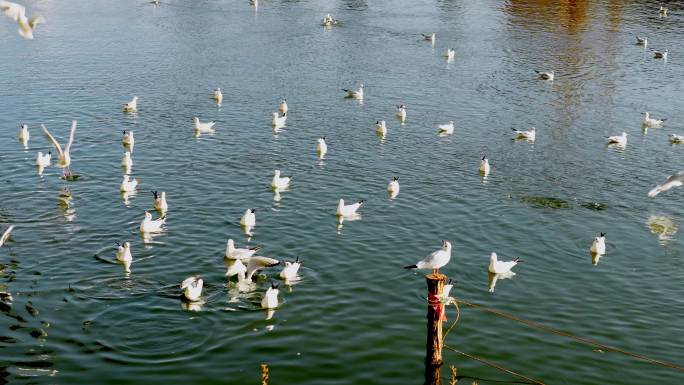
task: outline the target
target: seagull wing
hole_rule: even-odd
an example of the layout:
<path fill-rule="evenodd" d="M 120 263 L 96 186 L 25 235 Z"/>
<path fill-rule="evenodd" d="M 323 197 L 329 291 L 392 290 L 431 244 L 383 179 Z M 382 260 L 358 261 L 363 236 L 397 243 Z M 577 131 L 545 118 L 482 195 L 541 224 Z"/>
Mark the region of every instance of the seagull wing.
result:
<path fill-rule="evenodd" d="M 45 22 L 45 18 L 41 16 L 37 16 L 32 18 L 29 20 L 29 26 L 33 29 L 39 24 L 44 24 Z"/>
<path fill-rule="evenodd" d="M 19 4 L 13 3 L 8 1 L 0 0 L 0 10 L 7 16 L 11 18 L 15 21 L 18 22 L 20 19 L 25 18 L 25 7 Z"/>
<path fill-rule="evenodd" d="M 65 148 L 65 152 L 68 153 L 70 153 L 69 152 L 74 140 L 75 132 L 77 126 L 77 122 L 76 120 L 72 120 L 72 123 L 70 131 L 70 135 L 69 140 Z"/>
<path fill-rule="evenodd" d="M 14 227 L 14 225 L 11 225 L 3 234 L 1 238 L 0 239 L 0 248 L 6 242 L 10 235 L 10 234 Z"/>
<path fill-rule="evenodd" d="M 191 276 L 193 277 L 186 278 L 181 284 L 181 290 L 184 289 L 192 284 L 196 281 L 197 277 Z"/>
<path fill-rule="evenodd" d="M 50 141 L 57 152 L 59 157 L 63 157 L 63 152 L 61 147 L 59 143 L 56 140 L 50 133 L 46 127 L 42 124 L 41 125 L 44 133 L 47 137 L 49 141 Z"/>

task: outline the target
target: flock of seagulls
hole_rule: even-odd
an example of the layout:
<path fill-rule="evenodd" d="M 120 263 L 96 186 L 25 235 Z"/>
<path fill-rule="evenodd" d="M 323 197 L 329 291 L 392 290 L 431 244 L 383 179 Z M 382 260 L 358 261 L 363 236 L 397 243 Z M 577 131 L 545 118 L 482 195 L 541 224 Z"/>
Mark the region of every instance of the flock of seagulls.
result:
<path fill-rule="evenodd" d="M 225 251 L 227 270 L 225 275 L 229 278 L 236 277 L 239 285 L 250 285 L 256 273 L 264 269 L 281 265 L 281 260 L 258 255 L 262 247 L 237 247 L 232 239 L 228 239 Z M 146 210 L 138 228 L 144 237 L 165 231 L 166 218 L 169 208 L 165 191 L 152 191 L 154 210 L 160 213 L 156 219 Z M 46 21 L 39 15 L 28 20 L 24 6 L 0 0 L 0 11 L 18 23 L 20 36 L 31 40 L 36 26 Z M 121 193 L 131 193 L 139 190 L 139 181 L 129 175 L 133 165 L 132 155 L 135 143 L 134 132 L 123 130 L 122 145 L 126 148 L 121 163 L 124 173 L 120 186 Z M 45 126 L 41 125 L 42 131 L 54 149 L 57 160 L 54 166 L 64 169 L 64 176 L 71 175 L 70 166 L 72 161 L 70 153 L 74 140 L 78 121 L 72 120 L 68 141 L 62 147 Z M 443 240 L 440 248 L 406 269 L 427 269 L 436 274 L 451 261 L 452 245 L 450 241 Z M 183 299 L 192 303 L 201 302 L 204 282 L 200 275 L 193 275 L 183 280 L 179 286 Z M 499 278 L 508 278 L 515 274 L 512 269 L 522 261 L 518 258 L 508 261 L 500 261 L 496 253 L 491 252 L 487 271 L 494 276 L 494 282 Z M 340 197 L 335 213 L 340 223 L 345 219 L 352 220 L 360 217 L 360 211 L 366 201 L 361 200 L 348 204 Z M 297 281 L 302 263 L 298 255 L 294 261 L 284 261 L 284 266 L 277 276 L 287 283 Z M 684 171 L 671 176 L 648 192 L 649 198 L 674 188 L 684 183 Z M 271 311 L 279 306 L 279 291 L 277 283 L 272 282 L 261 299 L 261 307 Z M 116 260 L 124 264 L 125 271 L 129 273 L 133 257 L 130 242 L 117 243 Z M 272 127 L 277 129 L 286 125 L 289 109 L 286 98 L 281 99 L 277 111 L 272 113 Z M 239 221 L 246 235 L 251 235 L 256 225 L 256 208 L 247 208 Z M 292 182 L 292 177 L 282 175 L 280 170 L 274 170 L 271 186 L 276 193 L 287 190 Z M 606 234 L 602 232 L 592 241 L 590 252 L 595 258 L 595 262 L 606 253 Z M 214 132 L 215 121 L 203 122 L 197 116 L 193 120 L 193 128 L 196 136 Z M 52 151 L 46 153 L 38 152 L 35 163 L 39 174 L 52 165 Z M 536 129 L 532 127 L 527 130 L 514 129 L 514 138 L 534 142 L 536 138 Z M 643 126 L 651 128 L 662 127 L 666 119 L 652 118 L 648 112 L 643 112 Z M 388 182 L 387 191 L 390 199 L 396 198 L 400 191 L 399 179 L 396 175 Z M 346 98 L 364 100 L 364 83 L 356 89 L 343 89 Z M 31 138 L 28 125 L 21 124 L 18 137 L 25 149 Z M 453 135 L 455 128 L 454 120 L 437 126 L 438 135 Z M 324 158 L 328 150 L 326 137 L 317 139 L 316 152 L 320 159 Z M 138 112 L 138 97 L 134 96 L 131 101 L 123 104 L 122 109 L 126 114 Z M 627 132 L 621 135 L 608 137 L 609 144 L 625 147 L 627 143 Z M 386 120 L 376 120 L 375 133 L 384 138 L 388 132 Z M 481 158 L 479 169 L 481 175 L 486 176 L 492 171 L 486 155 Z M 403 124 L 407 118 L 407 107 L 402 104 L 397 106 L 396 117 Z M 555 81 L 555 71 L 536 71 L 540 80 Z M 323 19 L 322 24 L 327 27 L 338 25 L 339 21 L 328 14 Z M 223 100 L 221 88 L 215 88 L 211 96 L 219 106 Z M 10 226 L 0 238 L 0 247 L 7 241 L 14 227 Z M 436 44 L 436 33 L 422 34 L 424 40 Z M 670 141 L 674 143 L 684 142 L 684 136 L 670 134 Z M 637 36 L 637 44 L 647 47 L 648 38 Z M 666 59 L 669 51 L 655 51 L 655 57 Z M 451 61 L 455 56 L 455 50 L 448 48 L 445 56 Z M 444 289 L 447 296 L 453 285 L 451 279 Z M 661 16 L 667 16 L 667 9 L 662 6 L 659 12 Z M 70 198 L 68 190 L 63 193 L 64 200 Z M 257 7 L 257 0 L 252 0 L 251 4 Z"/>

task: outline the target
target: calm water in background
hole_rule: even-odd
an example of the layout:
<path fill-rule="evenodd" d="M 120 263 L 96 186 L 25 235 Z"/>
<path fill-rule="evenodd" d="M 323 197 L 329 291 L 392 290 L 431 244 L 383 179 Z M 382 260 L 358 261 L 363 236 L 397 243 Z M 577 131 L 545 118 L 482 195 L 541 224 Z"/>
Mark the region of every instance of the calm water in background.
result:
<path fill-rule="evenodd" d="M 458 281 L 453 295 L 656 358 L 684 363 L 681 283 L 684 273 L 681 231 L 660 238 L 646 224 L 651 215 L 666 217 L 677 227 L 684 219 L 681 190 L 646 199 L 648 188 L 683 167 L 684 147 L 668 145 L 667 133 L 682 133 L 682 12 L 674 5 L 667 19 L 658 19 L 658 2 L 580 1 L 564 6 L 540 1 L 360 1 L 334 2 L 262 1 L 257 13 L 243 1 L 166 1 L 157 9 L 141 1 L 93 2 L 27 1 L 28 12 L 44 14 L 49 24 L 39 26 L 34 42 L 21 40 L 9 18 L 0 22 L 0 96 L 1 222 L 17 224 L 12 241 L 0 250 L 1 286 L 15 298 L 0 319 L 0 377 L 11 383 L 109 384 L 170 382 L 200 384 L 257 383 L 259 363 L 268 362 L 273 384 L 422 384 L 425 335 L 424 277 L 400 269 L 439 247 L 440 239 L 451 239 L 455 252 L 445 272 Z M 462 309 L 461 319 L 446 343 L 551 384 L 683 383 L 682 374 L 550 335 L 474 309 Z M 281 292 L 282 306 L 269 321 L 257 307 L 269 280 L 263 276 L 254 292 L 240 294 L 225 280 L 222 254 L 228 237 L 247 243 L 237 221 L 247 207 L 257 207 L 257 229 L 252 241 L 272 257 L 304 260 L 303 281 Z M 37 177 L 33 164 L 36 152 L 50 147 L 38 128 L 44 122 L 58 138 L 66 138 L 71 117 L 79 119 L 71 166 L 83 179 L 68 185 L 74 196 L 70 209 L 58 206 L 59 190 L 65 186 L 56 167 Z M 146 245 L 136 231 L 144 210 L 152 208 L 152 189 L 167 191 L 170 208 L 167 232 Z M 119 193 L 122 129 L 136 132 L 133 175 L 141 180 L 141 190 L 126 207 Z M 512 280 L 498 281 L 495 293 L 488 293 L 486 268 L 491 250 L 504 259 L 520 256 L 526 261 Z M 196 272 L 204 275 L 206 302 L 198 312 L 185 311 L 177 295 L 179 281 Z M 362 219 L 337 228 L 334 211 L 338 199 L 368 199 Z M 473 361 L 446 352 L 446 361 L 465 375 L 510 380 L 508 376 Z M 268 184 L 275 167 L 295 176 L 292 189 L 276 204 Z M 130 240 L 135 260 L 130 277 L 114 262 L 115 241 Z M 291 105 L 287 128 L 274 136 L 269 117 L 283 95 Z M 598 231 L 608 232 L 608 254 L 594 267 L 587 248 Z M 565 199 L 571 207 L 556 211 L 523 202 L 528 195 Z M 634 34 L 647 35 L 652 48 L 670 48 L 669 62 L 654 60 L 650 51 L 634 45 Z M 216 135 L 193 139 L 191 119 L 217 120 Z M 536 144 L 512 142 L 510 128 L 538 127 Z M 640 111 L 669 119 L 665 129 L 640 130 Z M 362 82 L 367 86 L 364 104 L 343 99 L 340 90 Z M 626 151 L 605 148 L 606 135 L 629 134 Z M 16 139 L 19 121 L 29 123 L 32 137 L 26 152 Z M 394 202 L 386 198 L 386 181 L 399 175 L 402 192 Z M 493 172 L 484 183 L 476 171 L 480 155 L 488 154 Z M 315 139 L 326 135 L 330 150 L 324 162 L 316 162 Z M 456 135 L 439 139 L 434 126 L 455 119 Z M 384 142 L 375 137 L 372 124 L 380 118 L 388 121 L 389 135 Z M 119 108 L 134 95 L 140 96 L 138 115 L 124 115 Z M 392 114 L 396 103 L 408 104 L 408 122 L 400 126 Z M 344 23 L 326 31 L 318 23 L 328 11 Z M 534 69 L 556 69 L 554 83 L 535 80 Z M 219 111 L 209 97 L 214 86 L 224 89 L 224 105 Z M 436 48 L 420 40 L 419 32 L 437 32 Z M 580 206 L 586 202 L 605 202 L 609 209 L 595 212 Z M 448 65 L 442 56 L 448 46 L 456 49 L 456 59 Z"/>

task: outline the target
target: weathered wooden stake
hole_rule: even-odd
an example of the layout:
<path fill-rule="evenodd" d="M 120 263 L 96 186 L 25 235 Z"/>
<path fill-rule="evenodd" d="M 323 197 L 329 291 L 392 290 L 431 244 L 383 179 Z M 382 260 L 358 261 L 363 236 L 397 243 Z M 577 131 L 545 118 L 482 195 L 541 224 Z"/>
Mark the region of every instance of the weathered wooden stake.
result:
<path fill-rule="evenodd" d="M 269 379 L 269 369 L 267 364 L 263 363 L 260 365 L 261 377 L 261 385 L 268 385 Z"/>
<path fill-rule="evenodd" d="M 442 339 L 442 323 L 445 313 L 445 306 L 440 300 L 447 277 L 441 274 L 431 274 L 426 276 L 428 291 L 427 330 L 426 356 L 425 359 L 425 385 L 437 385 L 441 384 L 440 370 L 443 364 L 442 355 L 443 340 Z"/>

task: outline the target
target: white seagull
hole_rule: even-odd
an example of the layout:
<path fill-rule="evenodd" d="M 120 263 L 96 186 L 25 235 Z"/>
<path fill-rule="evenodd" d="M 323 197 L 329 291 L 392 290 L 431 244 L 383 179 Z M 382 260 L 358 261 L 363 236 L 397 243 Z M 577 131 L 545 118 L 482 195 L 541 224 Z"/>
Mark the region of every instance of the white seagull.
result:
<path fill-rule="evenodd" d="M 647 37 L 639 37 L 638 35 L 634 35 L 636 36 L 636 44 L 639 45 L 646 47 L 648 45 L 648 41 Z"/>
<path fill-rule="evenodd" d="M 360 84 L 359 90 L 355 90 L 343 89 L 344 92 L 346 92 L 346 98 L 363 99 L 364 95 L 364 84 Z"/>
<path fill-rule="evenodd" d="M 516 133 L 516 137 L 513 139 L 524 139 L 531 142 L 534 142 L 536 138 L 536 129 L 535 127 L 531 127 L 530 129 L 526 131 L 518 130 L 514 128 L 510 128 Z"/>
<path fill-rule="evenodd" d="M 439 274 L 439 269 L 444 266 L 450 261 L 451 255 L 451 244 L 449 241 L 443 240 L 441 249 L 437 250 L 426 257 L 422 260 L 413 265 L 405 266 L 406 269 L 432 269 L 434 274 Z"/>
<path fill-rule="evenodd" d="M 287 115 L 283 114 L 284 115 L 281 115 L 277 112 L 273 112 L 272 115 L 272 126 L 275 128 L 280 128 L 286 125 Z"/>
<path fill-rule="evenodd" d="M 434 33 L 430 33 L 432 34 L 421 34 L 423 38 L 425 41 L 429 41 L 434 45 L 436 41 L 436 34 Z"/>
<path fill-rule="evenodd" d="M 193 120 L 193 126 L 195 134 L 198 135 L 202 133 L 212 133 L 215 131 L 213 128 L 215 124 L 215 121 L 205 122 L 201 122 L 197 116 Z"/>
<path fill-rule="evenodd" d="M 215 102 L 220 105 L 222 103 L 223 95 L 220 87 L 213 90 L 212 98 L 216 101 Z"/>
<path fill-rule="evenodd" d="M 396 115 L 400 122 L 404 123 L 406 119 L 407 112 L 406 107 L 406 106 L 402 104 L 397 106 L 397 110 Z"/>
<path fill-rule="evenodd" d="M 554 71 L 539 71 L 535 70 L 535 71 L 539 76 L 540 79 L 553 81 L 555 77 Z"/>
<path fill-rule="evenodd" d="M 606 139 L 608 139 L 608 144 L 620 147 L 626 147 L 627 141 L 627 133 L 623 132 L 621 135 L 617 136 L 610 136 Z"/>
<path fill-rule="evenodd" d="M 337 206 L 336 215 L 340 217 L 352 217 L 356 215 L 360 207 L 364 204 L 365 200 L 361 199 L 356 203 L 348 205 L 345 205 L 344 199 L 340 199 Z"/>
<path fill-rule="evenodd" d="M 522 261 L 518 258 L 511 261 L 499 261 L 495 252 L 490 253 L 490 260 L 488 268 L 488 272 L 495 274 L 505 274 L 511 271 L 512 268 Z"/>
<path fill-rule="evenodd" d="M 267 257 L 259 256 L 253 256 L 249 258 L 247 263 L 246 280 L 251 281 L 254 274 L 258 271 L 262 269 L 268 267 L 278 266 L 281 262 L 276 259 Z"/>
<path fill-rule="evenodd" d="M 130 243 L 125 241 L 122 245 L 117 242 L 117 246 L 118 246 L 116 255 L 116 259 L 119 261 L 124 262 L 128 262 L 132 261 L 132 257 Z"/>
<path fill-rule="evenodd" d="M 50 166 L 51 162 L 51 152 L 44 154 L 42 152 L 38 152 L 36 160 L 36 165 L 40 168 L 45 168 Z"/>
<path fill-rule="evenodd" d="M 667 119 L 661 119 L 651 118 L 649 112 L 643 112 L 642 114 L 643 118 L 642 125 L 645 127 L 656 128 L 660 128 L 666 120 Z"/>
<path fill-rule="evenodd" d="M 270 288 L 268 288 L 264 296 L 261 301 L 261 305 L 263 309 L 272 309 L 277 308 L 279 304 L 278 301 L 278 296 L 279 292 L 277 283 L 272 283 Z"/>
<path fill-rule="evenodd" d="M 256 209 L 252 208 L 248 208 L 243 215 L 240 220 L 240 225 L 244 227 L 251 228 L 255 226 L 256 219 L 255 217 L 255 213 Z"/>
<path fill-rule="evenodd" d="M 684 136 L 675 134 L 669 134 L 668 139 L 669 137 L 669 141 L 673 144 L 680 144 L 684 143 Z"/>
<path fill-rule="evenodd" d="M 134 177 L 131 181 L 129 174 L 125 174 L 124 176 L 123 174 L 123 179 L 120 186 L 120 191 L 123 192 L 132 192 L 136 190 L 138 185 L 138 181 Z"/>
<path fill-rule="evenodd" d="M 74 140 L 75 132 L 77 125 L 77 121 L 73 120 L 71 126 L 69 140 L 63 150 L 59 144 L 44 125 L 40 124 L 44 133 L 52 144 L 55 149 L 57 153 L 58 159 L 57 167 L 62 168 L 68 168 L 71 162 L 70 154 L 70 150 Z"/>
<path fill-rule="evenodd" d="M 252 257 L 257 252 L 262 248 L 258 246 L 249 248 L 237 248 L 235 247 L 233 239 L 228 239 L 225 253 L 225 257 L 229 259 L 242 259 L 246 260 Z"/>
<path fill-rule="evenodd" d="M 668 8 L 667 8 L 662 5 L 661 5 L 659 9 L 659 15 L 663 17 L 665 17 L 667 16 Z"/>
<path fill-rule="evenodd" d="M 185 298 L 190 301 L 198 301 L 202 293 L 203 285 L 203 280 L 198 276 L 191 276 L 183 281 L 181 284 L 181 289 Z"/>
<path fill-rule="evenodd" d="M 383 120 L 376 121 L 375 128 L 376 134 L 384 138 L 386 136 L 387 132 L 386 122 Z"/>
<path fill-rule="evenodd" d="M 398 179 L 399 178 L 395 176 L 389 183 L 387 187 L 387 190 L 391 197 L 391 198 L 395 198 L 399 193 L 400 191 L 400 187 Z"/>
<path fill-rule="evenodd" d="M 284 98 L 280 101 L 279 108 L 279 112 L 285 115 L 288 113 L 289 108 L 287 102 L 285 98 Z"/>
<path fill-rule="evenodd" d="M 18 136 L 18 138 L 24 147 L 27 147 L 28 142 L 30 138 L 30 134 L 28 130 L 28 125 L 26 124 L 21 124 L 20 126 L 20 130 Z"/>
<path fill-rule="evenodd" d="M 484 176 L 488 175 L 490 171 L 490 167 L 488 158 L 487 158 L 485 154 L 481 159 L 479 168 L 479 172 Z"/>
<path fill-rule="evenodd" d="M 595 237 L 592 243 L 590 248 L 590 252 L 591 254 L 600 256 L 605 254 L 606 250 L 605 243 L 605 233 L 601 232 L 599 236 Z"/>
<path fill-rule="evenodd" d="M 653 198 L 659 194 L 659 193 L 664 192 L 674 187 L 678 187 L 684 185 L 684 171 L 681 171 L 669 177 L 662 183 L 656 186 L 648 192 L 648 196 Z"/>
<path fill-rule="evenodd" d="M 668 50 L 666 49 L 663 51 L 657 51 L 657 49 L 654 53 L 654 58 L 658 59 L 662 59 L 666 60 L 668 55 Z"/>
<path fill-rule="evenodd" d="M 274 189 L 278 190 L 282 190 L 288 188 L 291 181 L 292 177 L 288 176 L 281 176 L 281 174 L 280 170 L 274 170 L 274 175 L 272 179 L 271 187 Z"/>
<path fill-rule="evenodd" d="M 443 135 L 450 135 L 454 133 L 454 121 L 449 121 L 449 123 L 445 124 L 438 125 L 438 134 Z"/>
<path fill-rule="evenodd" d="M 166 192 L 162 191 L 160 194 L 158 191 L 152 191 L 154 199 L 154 206 L 155 210 L 156 210 L 162 214 L 165 214 L 168 210 L 168 204 L 166 198 Z"/>
<path fill-rule="evenodd" d="M 26 12 L 25 7 L 19 4 L 10 2 L 8 1 L 0 0 L 0 11 L 10 18 L 17 22 L 19 27 L 18 32 L 20 36 L 26 39 L 33 39 L 33 32 L 38 24 L 45 23 L 45 19 L 41 16 L 37 16 L 30 19 L 26 16 Z"/>
<path fill-rule="evenodd" d="M 454 59 L 455 55 L 455 50 L 451 48 L 448 48 L 446 54 L 447 61 L 450 61 Z"/>
<path fill-rule="evenodd" d="M 316 149 L 319 159 L 323 158 L 327 152 L 327 146 L 326 139 L 327 138 L 323 137 L 317 140 L 317 145 Z"/>
<path fill-rule="evenodd" d="M 125 131 L 124 129 L 123 133 L 122 144 L 126 147 L 128 147 L 132 152 L 135 142 L 134 136 L 132 131 Z"/>
<path fill-rule="evenodd" d="M 1 248 L 4 244 L 9 238 L 11 233 L 15 226 L 13 225 L 12 225 L 8 227 L 0 238 L 0 246 Z"/>
<path fill-rule="evenodd" d="M 166 217 L 165 215 L 161 215 L 158 219 L 152 221 L 152 215 L 147 211 L 145 211 L 145 217 L 140 225 L 140 232 L 145 233 L 150 233 L 161 232 L 163 224 L 165 223 Z"/>
<path fill-rule="evenodd" d="M 138 97 L 136 96 L 134 96 L 132 100 L 129 102 L 124 104 L 123 107 L 123 111 L 126 112 L 136 112 L 137 110 L 137 103 Z"/>
<path fill-rule="evenodd" d="M 279 275 L 280 278 L 286 280 L 286 281 L 295 280 L 298 278 L 298 272 L 300 268 L 302 263 L 298 255 L 294 262 L 285 261 L 285 265 Z"/>

